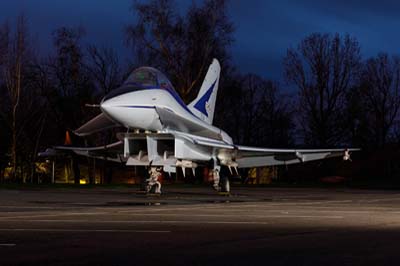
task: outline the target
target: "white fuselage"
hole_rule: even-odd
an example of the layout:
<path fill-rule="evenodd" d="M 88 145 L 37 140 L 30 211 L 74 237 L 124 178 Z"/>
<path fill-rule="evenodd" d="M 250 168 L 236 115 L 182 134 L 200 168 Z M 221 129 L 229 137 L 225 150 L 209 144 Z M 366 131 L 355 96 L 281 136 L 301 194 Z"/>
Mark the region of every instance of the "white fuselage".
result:
<path fill-rule="evenodd" d="M 162 121 L 161 121 L 156 109 L 157 108 L 163 108 L 182 118 L 182 120 L 187 120 L 201 127 L 221 137 L 219 139 L 231 144 L 232 142 L 231 138 L 225 132 L 218 128 L 206 123 L 194 115 L 187 107 L 175 92 L 159 88 L 154 88 L 150 89 L 139 90 L 122 94 L 102 101 L 101 106 L 102 111 L 113 120 L 123 125 L 128 128 L 137 129 L 141 129 L 151 131 L 168 131 L 169 125 Z M 191 133 L 189 127 L 185 133 Z"/>

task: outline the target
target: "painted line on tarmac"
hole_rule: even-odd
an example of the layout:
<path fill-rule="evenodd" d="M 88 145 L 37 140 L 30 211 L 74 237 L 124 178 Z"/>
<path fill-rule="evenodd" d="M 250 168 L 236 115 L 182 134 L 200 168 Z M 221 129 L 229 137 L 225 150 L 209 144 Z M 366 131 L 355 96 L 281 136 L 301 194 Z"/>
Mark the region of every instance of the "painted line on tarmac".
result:
<path fill-rule="evenodd" d="M 326 204 L 339 203 L 348 203 L 355 202 L 352 200 L 338 200 L 334 201 L 314 201 L 296 202 L 286 202 L 272 203 L 267 203 L 268 206 L 293 206 L 312 205 Z"/>
<path fill-rule="evenodd" d="M 189 206 L 185 208 L 165 208 L 159 209 L 161 208 L 155 209 L 142 209 L 124 210 L 118 211 L 119 213 L 123 213 L 140 212 L 144 212 L 142 211 L 151 212 L 155 212 L 174 211 L 189 211 L 196 210 L 221 209 L 221 206 L 207 207 L 191 207 Z M 225 211 L 225 208 L 224 209 Z"/>
<path fill-rule="evenodd" d="M 13 247 L 17 245 L 13 243 L 0 243 L 0 247 Z"/>
<path fill-rule="evenodd" d="M 225 202 L 218 202 L 216 203 L 207 203 L 200 205 L 199 204 L 187 205 L 184 207 L 175 207 L 169 208 L 167 207 L 161 208 L 154 206 L 150 206 L 143 208 L 138 208 L 136 207 L 126 210 L 128 208 L 113 208 L 113 210 L 119 210 L 118 213 L 127 213 L 144 212 L 142 211 L 151 212 L 177 211 L 207 210 L 218 210 L 222 209 L 225 211 L 233 211 L 242 210 L 248 208 L 262 208 L 271 206 L 272 204 L 264 202 L 260 202 L 257 204 L 252 203 L 230 202 L 231 203 Z M 110 208 L 103 208 L 97 208 L 102 210 Z M 284 205 L 282 204 L 277 204 L 277 206 Z"/>
<path fill-rule="evenodd" d="M 268 221 L 226 221 L 192 220 L 102 220 L 104 221 L 98 220 L 94 221 L 85 219 L 72 219 L 54 220 L 42 219 L 40 220 L 33 220 L 25 221 L 23 222 L 35 223 L 33 222 L 44 223 L 76 223 L 99 224 L 151 224 L 149 223 L 156 224 L 248 224 L 252 225 L 257 224 L 265 225 L 271 223 Z M 268 218 L 279 219 L 295 218 L 300 219 L 319 219 L 323 218 L 328 219 L 343 219 L 343 216 L 320 217 L 322 216 L 273 216 Z M 13 219 L 9 221 L 14 221 Z"/>
<path fill-rule="evenodd" d="M 302 206 L 302 210 L 315 210 L 317 209 L 322 210 L 326 209 L 328 210 L 332 209 L 336 209 L 340 208 L 345 210 L 347 209 L 351 209 L 370 210 L 376 210 L 385 211 L 395 210 L 399 209 L 397 207 L 393 207 L 387 206 L 389 207 L 378 206 L 358 205 L 348 205 L 346 206 Z M 279 206 L 271 206 L 274 207 L 281 207 Z M 292 207 L 290 206 L 283 206 L 286 207 Z"/>
<path fill-rule="evenodd" d="M 120 223 L 127 224 L 180 224 L 236 224 L 247 225 L 245 224 L 254 225 L 267 225 L 271 223 L 267 222 L 245 221 L 201 221 L 169 220 L 152 220 L 130 221 L 125 220 L 121 221 L 112 220 L 108 221 L 103 221 L 81 220 L 31 220 L 30 222 L 39 222 L 43 223 L 47 222 L 52 223 L 80 223 L 84 222 L 86 224 L 94 223 L 98 224 L 105 223 L 116 224 Z M 7 231 L 8 229 L 0 228 L 0 231 Z M 80 229 L 82 232 L 86 230 Z M 45 229 L 37 229 L 40 230 L 47 230 Z M 9 221 L 14 221 L 13 219 Z M 65 229 L 68 230 L 70 229 Z M 120 230 L 123 231 L 125 230 Z"/>
<path fill-rule="evenodd" d="M 99 212 L 87 213 L 83 212 L 79 213 L 73 212 L 75 213 L 62 212 L 64 213 L 50 214 L 32 215 L 14 216 L 4 216 L 0 217 L 0 221 L 6 221 L 14 219 L 23 219 L 32 218 L 51 217 L 70 216 L 83 215 L 95 215 L 110 214 L 106 212 Z"/>
<path fill-rule="evenodd" d="M 42 232 L 104 232 L 108 233 L 108 232 L 112 233 L 116 232 L 141 233 L 170 233 L 173 231 L 159 230 L 128 230 L 130 229 L 125 230 L 121 229 L 122 230 L 116 229 L 67 229 L 47 228 L 0 228 L 0 231 L 20 231 L 25 232 L 23 231 Z"/>
<path fill-rule="evenodd" d="M 245 214 L 246 219 L 247 218 L 323 218 L 336 219 L 340 219 L 344 218 L 343 216 L 333 215 L 302 215 L 290 214 L 285 212 L 279 211 L 273 211 L 281 214 L 283 215 L 257 215 Z M 238 217 L 238 214 L 183 214 L 161 213 L 163 214 L 157 213 L 146 213 L 142 212 L 144 213 L 130 213 L 125 215 L 134 216 L 138 216 L 142 217 L 149 216 L 170 216 L 191 217 L 230 217 L 228 218 L 234 217 Z"/>
<path fill-rule="evenodd" d="M 114 216 L 119 214 L 107 213 L 66 213 L 56 214 L 40 215 L 24 216 L 4 217 L 0 217 L 0 222 L 17 221 L 21 222 L 30 221 L 42 221 L 42 219 L 28 219 L 30 218 L 59 217 L 66 216 L 89 215 L 103 215 L 105 214 Z M 139 212 L 137 213 L 123 213 L 122 215 L 143 217 L 147 216 L 160 217 L 174 216 L 187 217 L 208 217 L 227 218 L 238 217 L 238 214 L 192 214 L 158 213 L 153 213 Z M 263 215 L 255 215 L 247 214 L 244 216 L 251 218 L 262 218 L 266 219 L 271 218 L 314 218 L 337 219 L 342 219 L 345 217 L 338 215 L 312 215 L 290 214 L 285 212 L 279 211 L 275 211 L 281 214 Z M 51 221 L 57 221 L 55 220 L 48 220 Z M 26 220 L 19 220 L 24 219 Z"/>
<path fill-rule="evenodd" d="M 3 208 L 20 209 L 57 209 L 57 207 L 52 207 L 36 206 L 21 206 L 5 205 L 0 205 L 0 209 Z M 60 208 L 62 208 L 61 206 Z"/>
<path fill-rule="evenodd" d="M 379 199 L 364 199 L 358 200 L 359 202 L 368 203 L 380 202 L 389 201 L 396 201 L 400 200 L 400 198 L 383 198 Z"/>
<path fill-rule="evenodd" d="M 291 206 L 285 206 L 285 208 L 265 209 L 264 210 L 265 206 L 260 206 L 255 210 L 250 209 L 244 206 L 240 208 L 221 208 L 197 209 L 193 209 L 191 208 L 175 210 L 177 209 L 159 210 L 145 210 L 141 209 L 135 210 L 127 210 L 117 211 L 118 214 L 134 215 L 139 214 L 158 215 L 169 214 L 162 212 L 177 211 L 183 211 L 181 212 L 177 212 L 176 215 L 185 215 L 185 212 L 190 211 L 196 210 L 198 212 L 205 211 L 203 212 L 208 212 L 211 214 L 217 212 L 217 213 L 224 212 L 230 213 L 245 212 L 246 216 L 249 211 L 253 212 L 256 211 L 260 213 L 281 213 L 290 211 L 291 212 L 300 212 L 298 208 L 294 209 L 295 208 L 287 208 Z M 332 207 L 327 207 L 327 209 L 317 210 L 317 212 L 329 212 Z M 315 210 L 310 206 L 307 210 L 306 208 L 305 211 L 301 210 L 301 212 L 310 212 Z M 239 214 L 234 214 L 237 215 Z"/>
<path fill-rule="evenodd" d="M 249 208 L 255 208 L 259 211 L 278 211 L 276 210 L 265 210 L 262 208 L 269 207 L 274 207 L 278 206 L 279 207 L 284 206 L 286 207 L 302 205 L 314 205 L 309 203 L 284 204 L 270 204 L 262 202 L 256 205 L 255 204 L 247 205 L 249 204 L 237 205 L 223 205 L 217 206 L 191 207 L 191 206 L 175 208 L 159 208 L 139 209 L 119 210 L 118 213 L 141 213 L 145 212 L 148 213 L 152 212 L 153 213 L 175 211 L 181 211 L 204 210 L 217 211 L 221 210 L 231 212 L 244 211 L 249 211 L 248 207 Z M 331 206 L 326 208 L 332 208 Z M 324 202 L 318 203 L 320 204 Z"/>
<path fill-rule="evenodd" d="M 127 210 L 125 210 L 126 208 L 123 210 L 117 212 L 121 213 L 140 212 L 146 211 L 147 212 L 153 212 L 174 211 L 181 211 L 202 210 L 208 210 L 219 209 L 223 208 L 224 210 L 228 209 L 244 207 L 245 206 L 237 206 L 229 205 L 207 206 L 210 204 L 206 204 L 208 205 L 198 206 L 188 205 L 187 207 L 167 208 L 153 208 L 150 206 L 146 208 L 138 208 Z"/>
<path fill-rule="evenodd" d="M 213 216 L 217 217 L 221 216 L 234 217 L 238 217 L 242 213 L 247 217 L 270 217 L 276 214 L 299 215 L 304 216 L 301 214 L 317 214 L 312 216 L 323 217 L 327 216 L 322 215 L 326 213 L 351 214 L 361 214 L 380 213 L 384 212 L 386 214 L 399 214 L 400 211 L 392 209 L 386 209 L 356 210 L 342 210 L 320 209 L 304 209 L 300 210 L 290 208 L 292 209 L 261 210 L 257 210 L 258 214 L 253 215 L 247 213 L 250 212 L 246 209 L 238 210 L 221 210 L 224 212 L 235 213 L 233 214 L 213 214 L 213 212 L 208 213 L 204 214 L 194 214 L 178 213 L 174 214 L 166 213 L 158 213 L 136 212 L 124 212 L 123 215 L 138 216 L 167 216 L 171 215 L 184 216 Z M 328 217 L 337 215 L 327 215 Z"/>

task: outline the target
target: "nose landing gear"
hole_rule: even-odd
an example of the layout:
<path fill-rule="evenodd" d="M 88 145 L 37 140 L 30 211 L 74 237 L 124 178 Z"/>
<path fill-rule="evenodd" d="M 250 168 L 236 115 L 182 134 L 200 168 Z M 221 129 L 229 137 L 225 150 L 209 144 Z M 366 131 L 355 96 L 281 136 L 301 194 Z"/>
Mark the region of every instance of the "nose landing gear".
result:
<path fill-rule="evenodd" d="M 153 192 L 156 194 L 161 194 L 161 184 L 158 180 L 159 178 L 162 174 L 162 169 L 161 167 L 157 167 L 151 166 L 149 170 L 149 175 L 150 175 L 148 179 L 146 179 L 146 191 L 147 193 L 151 193 Z"/>

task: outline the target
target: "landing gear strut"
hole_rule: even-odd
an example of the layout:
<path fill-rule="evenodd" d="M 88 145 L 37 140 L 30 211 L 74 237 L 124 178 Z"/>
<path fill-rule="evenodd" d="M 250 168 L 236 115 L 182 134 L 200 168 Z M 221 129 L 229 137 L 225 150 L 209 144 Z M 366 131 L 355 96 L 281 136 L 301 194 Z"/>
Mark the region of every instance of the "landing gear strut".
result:
<path fill-rule="evenodd" d="M 149 175 L 150 175 L 148 179 L 146 179 L 146 191 L 147 193 L 151 193 L 154 187 L 154 193 L 159 194 L 161 194 L 161 184 L 158 180 L 162 173 L 161 174 L 162 169 L 161 167 L 157 167 L 151 166 L 149 170 Z"/>
<path fill-rule="evenodd" d="M 230 182 L 228 177 L 227 176 L 223 176 L 220 181 L 220 192 L 225 193 L 229 193 L 230 191 Z"/>
<path fill-rule="evenodd" d="M 214 166 L 214 169 L 212 170 L 213 176 L 213 186 L 216 191 L 223 193 L 229 193 L 230 191 L 230 185 L 229 178 L 226 176 L 225 175 L 221 176 L 220 175 L 221 166 Z"/>
<path fill-rule="evenodd" d="M 221 187 L 220 186 L 220 171 L 221 167 L 219 166 L 214 166 L 214 169 L 212 170 L 213 178 L 213 186 L 216 191 L 220 191 Z"/>

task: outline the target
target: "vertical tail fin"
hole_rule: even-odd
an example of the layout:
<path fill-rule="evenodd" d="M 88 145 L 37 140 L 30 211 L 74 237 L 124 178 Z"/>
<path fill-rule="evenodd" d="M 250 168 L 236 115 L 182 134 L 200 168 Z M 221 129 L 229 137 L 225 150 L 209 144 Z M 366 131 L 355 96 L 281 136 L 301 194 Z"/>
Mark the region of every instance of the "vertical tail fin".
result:
<path fill-rule="evenodd" d="M 201 119 L 207 123 L 212 124 L 214 113 L 217 95 L 220 72 L 221 68 L 219 63 L 217 59 L 213 59 L 213 61 L 208 70 L 199 92 L 195 100 L 191 102 L 188 106 L 192 113 L 193 113 Z"/>

